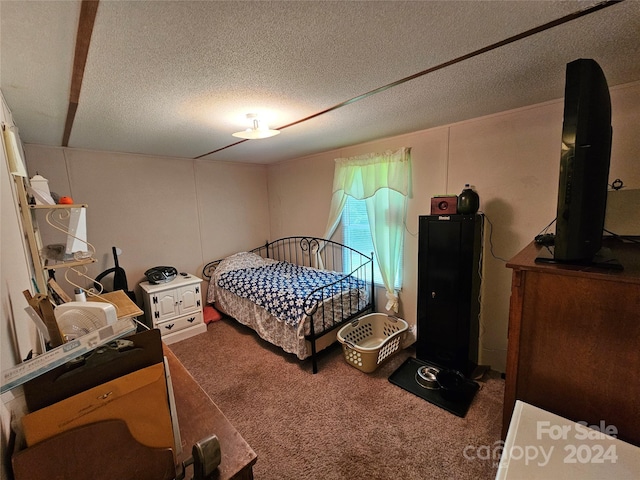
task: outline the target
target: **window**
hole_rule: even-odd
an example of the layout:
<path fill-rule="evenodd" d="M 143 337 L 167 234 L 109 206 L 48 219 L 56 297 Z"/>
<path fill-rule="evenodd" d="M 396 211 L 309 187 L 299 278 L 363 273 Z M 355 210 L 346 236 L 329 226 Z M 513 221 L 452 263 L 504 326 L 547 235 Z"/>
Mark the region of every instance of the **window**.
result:
<path fill-rule="evenodd" d="M 402 283 L 400 279 L 407 204 L 411 185 L 411 171 L 410 148 L 402 147 L 395 151 L 388 150 L 381 153 L 373 153 L 346 158 L 336 158 L 332 199 L 325 237 L 329 239 L 340 225 L 349 239 L 347 245 L 365 251 L 371 250 L 368 245 L 375 245 L 376 262 L 380 269 L 381 274 L 375 276 L 375 280 L 385 286 L 387 301 L 386 310 L 398 312 L 398 285 Z M 344 222 L 342 218 L 349 197 L 362 201 L 359 209 L 352 203 Z M 366 217 L 369 225 L 369 236 L 363 234 L 361 226 Z M 366 238 L 373 239 L 372 243 L 362 244 Z M 362 210 L 366 210 L 367 216 L 362 214 Z"/>
<path fill-rule="evenodd" d="M 358 200 L 348 195 L 344 209 L 342 212 L 341 223 L 344 244 L 369 256 L 374 250 L 370 226 L 367 213 L 365 200 Z M 374 264 L 374 282 L 378 285 L 384 285 L 377 261 Z M 399 290 L 402 284 L 402 257 L 398 265 L 395 288 Z M 346 258 L 344 264 L 348 264 Z"/>

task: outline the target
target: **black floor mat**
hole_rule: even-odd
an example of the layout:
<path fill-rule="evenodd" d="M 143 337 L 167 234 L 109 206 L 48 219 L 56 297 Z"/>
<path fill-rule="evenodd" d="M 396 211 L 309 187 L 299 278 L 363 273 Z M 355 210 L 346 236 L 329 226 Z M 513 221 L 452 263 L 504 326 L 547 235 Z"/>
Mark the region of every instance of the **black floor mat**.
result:
<path fill-rule="evenodd" d="M 479 387 L 478 383 L 470 380 L 466 383 L 460 399 L 453 400 L 443 398 L 438 389 L 429 389 L 422 386 L 416 381 L 416 373 L 421 366 L 431 366 L 431 364 L 412 357 L 410 357 L 393 373 L 388 377 L 390 382 L 442 408 L 451 413 L 460 417 L 464 417 L 468 410 Z"/>

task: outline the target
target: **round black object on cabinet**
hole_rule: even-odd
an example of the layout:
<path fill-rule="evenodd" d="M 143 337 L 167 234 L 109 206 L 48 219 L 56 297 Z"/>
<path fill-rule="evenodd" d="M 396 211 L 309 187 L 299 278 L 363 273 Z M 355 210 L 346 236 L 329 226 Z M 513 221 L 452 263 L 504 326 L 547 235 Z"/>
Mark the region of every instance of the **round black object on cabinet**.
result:
<path fill-rule="evenodd" d="M 473 190 L 471 188 L 469 184 L 465 184 L 464 189 L 458 197 L 457 202 L 457 213 L 462 214 L 474 214 L 478 211 L 479 207 L 479 197 L 477 193 Z"/>

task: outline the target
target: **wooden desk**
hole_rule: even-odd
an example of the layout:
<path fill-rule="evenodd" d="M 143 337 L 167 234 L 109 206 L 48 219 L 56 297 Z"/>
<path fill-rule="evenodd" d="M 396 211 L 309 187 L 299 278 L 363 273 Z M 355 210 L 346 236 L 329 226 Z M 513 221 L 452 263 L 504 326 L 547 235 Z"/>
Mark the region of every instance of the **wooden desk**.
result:
<path fill-rule="evenodd" d="M 505 439 L 516 398 L 576 422 L 585 421 L 592 425 L 599 425 L 601 421 L 618 429 L 618 438 L 640 446 L 640 417 L 637 406 L 640 390 L 638 375 L 640 371 L 640 245 L 617 242 L 609 244 L 625 271 L 612 271 L 582 267 L 536 264 L 535 259 L 540 248 L 533 242 L 513 258 L 506 266 L 513 269 L 509 321 L 507 361 L 502 434 Z"/>
<path fill-rule="evenodd" d="M 187 459 L 191 454 L 191 449 L 194 443 L 212 434 L 218 437 L 221 447 L 221 462 L 218 468 L 219 476 L 214 477 L 218 480 L 253 480 L 252 468 L 257 460 L 257 455 L 198 384 L 175 356 L 169 348 L 164 346 L 165 354 L 168 360 L 173 387 L 183 450 L 177 459 L 178 464 Z"/>
<path fill-rule="evenodd" d="M 47 480 L 53 478 L 89 478 L 97 480 L 110 480 L 116 478 L 126 480 L 146 480 L 173 479 L 176 474 L 172 449 L 151 448 L 142 445 L 133 437 L 124 421 L 113 419 L 90 424 L 64 432 L 14 454 L 12 462 L 16 480 Z M 162 345 L 169 364 L 181 437 L 182 452 L 176 459 L 179 465 L 191 455 L 192 445 L 214 433 L 218 438 L 221 448 L 221 462 L 214 475 L 214 480 L 253 480 L 252 468 L 257 459 L 256 454 L 196 382 L 166 345 Z M 189 468 L 187 478 L 191 477 Z"/>

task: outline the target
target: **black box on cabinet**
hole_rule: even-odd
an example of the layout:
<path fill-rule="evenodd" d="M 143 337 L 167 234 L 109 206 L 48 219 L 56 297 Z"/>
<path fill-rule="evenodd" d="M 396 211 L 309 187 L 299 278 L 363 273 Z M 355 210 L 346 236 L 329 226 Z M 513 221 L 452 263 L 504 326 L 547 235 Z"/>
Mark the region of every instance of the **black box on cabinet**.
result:
<path fill-rule="evenodd" d="M 416 356 L 421 360 L 446 368 L 453 368 L 469 376 L 477 366 L 479 329 L 482 233 L 483 215 L 431 215 L 419 217 L 418 288 L 418 303 Z"/>

